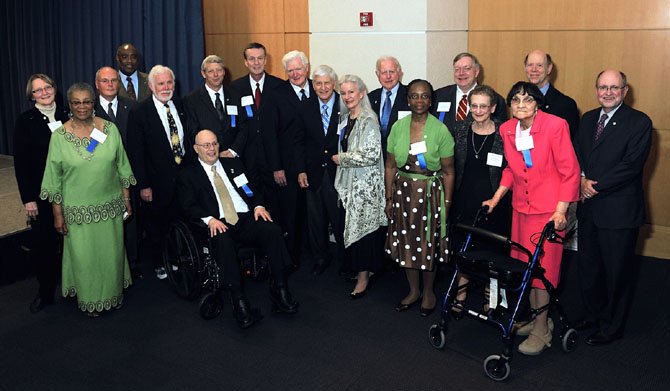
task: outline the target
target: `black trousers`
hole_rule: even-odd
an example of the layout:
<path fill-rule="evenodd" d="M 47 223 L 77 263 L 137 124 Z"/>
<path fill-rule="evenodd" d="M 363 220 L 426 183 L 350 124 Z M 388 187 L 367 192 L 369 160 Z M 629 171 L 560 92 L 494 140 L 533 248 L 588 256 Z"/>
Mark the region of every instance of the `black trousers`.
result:
<path fill-rule="evenodd" d="M 622 336 L 632 297 L 637 269 L 636 258 L 634 254 L 639 228 L 623 229 L 610 229 L 598 227 L 594 224 L 591 212 L 591 208 L 585 207 L 579 221 L 578 248 L 578 266 L 582 299 L 589 318 L 598 322 L 602 333 L 609 336 Z"/>
<path fill-rule="evenodd" d="M 298 263 L 301 252 L 302 242 L 304 236 L 302 232 L 305 224 L 305 194 L 304 190 L 299 188 L 297 181 L 297 174 L 286 172 L 287 185 L 282 187 L 279 186 L 275 183 L 271 173 L 266 173 L 263 177 L 263 188 L 265 199 L 268 205 L 268 210 L 271 214 L 275 222 L 280 225 L 283 231 L 286 245 L 291 256 Z"/>
<path fill-rule="evenodd" d="M 154 268 L 162 267 L 163 263 L 162 256 L 166 238 L 170 227 L 177 217 L 177 204 L 174 199 L 166 206 L 158 209 L 149 203 L 143 203 L 140 207 L 140 219 L 145 235 L 140 243 L 139 250 L 140 259 L 150 259 Z"/>
<path fill-rule="evenodd" d="M 30 239 L 31 257 L 35 267 L 35 271 L 39 286 L 39 294 L 42 300 L 47 303 L 53 302 L 56 287 L 60 277 L 61 269 L 61 255 L 59 252 L 60 243 L 62 239 L 56 231 L 54 227 L 54 220 L 52 206 L 49 202 L 43 201 L 38 201 L 38 214 L 37 219 L 30 221 L 31 229 Z"/>
<path fill-rule="evenodd" d="M 318 181 L 313 178 L 310 179 L 310 186 L 306 192 L 307 238 L 312 257 L 316 263 L 329 262 L 329 254 L 330 242 L 328 230 L 328 225 L 331 224 L 337 245 L 336 259 L 342 267 L 344 249 L 343 244 L 343 229 L 342 222 L 340 218 L 337 202 L 338 197 L 328 172 L 324 169 L 324 175 Z"/>
<path fill-rule="evenodd" d="M 256 222 L 252 212 L 239 213 L 239 220 L 235 225 L 231 225 L 222 220 L 229 227 L 225 233 L 219 233 L 211 239 L 213 254 L 218 264 L 223 270 L 223 279 L 225 284 L 231 287 L 232 292 L 238 296 L 242 293 L 240 263 L 236 252 L 242 246 L 255 247 L 264 250 L 269 259 L 273 277 L 278 284 L 285 285 L 287 281 L 285 270 L 286 265 L 291 264 L 291 260 L 283 239 L 282 229 L 277 224 L 260 219 Z"/>

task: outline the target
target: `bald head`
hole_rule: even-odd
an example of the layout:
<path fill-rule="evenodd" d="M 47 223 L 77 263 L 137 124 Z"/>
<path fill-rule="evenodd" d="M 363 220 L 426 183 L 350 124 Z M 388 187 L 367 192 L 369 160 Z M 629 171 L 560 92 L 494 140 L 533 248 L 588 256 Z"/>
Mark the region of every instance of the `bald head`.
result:
<path fill-rule="evenodd" d="M 215 133 L 207 129 L 199 131 L 196 135 L 194 149 L 200 160 L 210 165 L 215 164 L 218 159 L 219 153 L 219 147 Z"/>
<path fill-rule="evenodd" d="M 129 43 L 126 43 L 119 46 L 117 50 L 116 58 L 121 72 L 128 76 L 133 74 L 137 69 L 139 62 L 140 57 L 139 53 L 137 49 L 134 45 Z"/>
<path fill-rule="evenodd" d="M 621 105 L 627 94 L 628 90 L 626 75 L 620 71 L 610 69 L 602 71 L 598 76 L 596 82 L 596 91 L 598 100 L 603 110 L 608 113 Z"/>
<path fill-rule="evenodd" d="M 114 69 L 108 66 L 101 67 L 96 73 L 95 82 L 96 88 L 100 96 L 107 100 L 111 102 L 116 96 L 118 92 L 120 82 L 119 84 L 118 72 Z"/>
<path fill-rule="evenodd" d="M 528 79 L 528 81 L 534 84 L 540 89 L 549 83 L 549 76 L 553 69 L 553 64 L 550 55 L 540 50 L 534 50 L 526 55 L 524 62 L 526 75 Z"/>

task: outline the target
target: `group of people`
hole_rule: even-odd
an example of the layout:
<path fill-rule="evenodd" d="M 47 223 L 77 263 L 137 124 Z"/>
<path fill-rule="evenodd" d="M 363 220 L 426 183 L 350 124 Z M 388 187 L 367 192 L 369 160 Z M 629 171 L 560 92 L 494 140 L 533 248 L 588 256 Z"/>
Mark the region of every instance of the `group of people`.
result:
<path fill-rule="evenodd" d="M 168 227 L 179 217 L 206 225 L 212 240 L 214 256 L 225 270 L 224 280 L 239 327 L 247 328 L 260 319 L 244 293 L 235 249 L 250 243 L 265 250 L 271 265 L 270 297 L 275 311 L 292 314 L 299 308 L 288 287 L 288 274 L 308 261 L 314 275 L 321 275 L 335 259 L 342 275 L 356 283 L 349 295 L 354 300 L 364 297 L 386 258 L 405 270 L 409 289 L 394 308 L 403 312 L 420 302 L 419 315 L 430 316 L 438 302 L 433 287 L 438 263 L 449 261 L 464 239 L 449 232 L 449 223 L 471 224 L 479 208 L 487 205 L 489 217 L 484 226 L 528 247 L 547 222 L 552 221 L 557 231 L 566 229 L 569 204 L 579 201 L 579 272 L 586 313 L 578 328 L 596 330 L 586 341 L 596 346 L 621 338 L 631 295 L 635 242 L 644 217 L 642 170 L 651 144 L 651 120 L 623 102 L 629 87 L 624 73 L 607 69 L 596 77 L 596 92 L 600 107 L 585 114 L 580 121 L 576 103 L 550 84 L 553 63 L 549 54 L 535 49 L 523 60 L 528 80 L 516 83 L 504 98 L 489 86 L 477 84 L 481 65 L 472 53 L 461 53 L 453 59 L 454 84 L 435 90 L 429 81 L 418 79 L 402 85 L 402 68 L 396 57 L 381 56 L 375 65 L 380 87 L 370 92 L 361 77 L 349 74 L 339 77 L 330 66 L 320 65 L 312 71 L 306 54 L 291 50 L 282 58 L 287 81 L 266 73 L 267 50 L 255 41 L 242 50 L 248 74 L 224 86 L 225 70 L 221 57 L 208 55 L 200 65 L 204 84 L 183 99 L 174 96 L 175 78 L 170 68 L 156 64 L 147 75 L 137 70 L 141 55 L 131 43 L 117 48 L 118 70 L 103 66 L 96 74 L 97 95 L 89 85 L 77 82 L 67 92 L 69 111 L 57 103 L 55 83 L 46 75 L 36 74 L 28 80 L 26 95 L 36 106 L 22 115 L 16 127 L 15 162 L 20 191 L 35 234 L 44 245 L 35 247 L 40 291 L 30 308 L 34 313 L 52 302 L 58 278 L 58 234 L 63 235 L 62 294 L 77 297 L 80 308 L 92 317 L 123 304 L 123 291 L 139 273 L 140 260 L 151 259 L 158 279 L 167 277 L 161 258 Z M 516 334 L 529 336 L 519 345 L 520 352 L 535 356 L 551 345 L 553 323 L 542 309 L 532 320 L 517 327 Z M 562 246 L 549 242 L 540 261 L 551 284 L 559 284 Z M 542 284 L 534 280 L 530 296 L 531 308 L 545 309 L 550 297 Z M 459 289 L 451 315 L 461 317 L 468 291 Z M 459 285 L 465 286 L 469 276 L 459 275 Z"/>

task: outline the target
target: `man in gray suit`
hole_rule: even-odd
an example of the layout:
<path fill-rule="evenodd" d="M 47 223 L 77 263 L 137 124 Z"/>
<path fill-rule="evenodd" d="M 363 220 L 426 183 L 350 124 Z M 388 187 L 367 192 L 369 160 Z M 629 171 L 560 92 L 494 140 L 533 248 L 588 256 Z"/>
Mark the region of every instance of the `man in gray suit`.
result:
<path fill-rule="evenodd" d="M 119 77 L 122 85 L 119 91 L 119 95 L 139 102 L 150 96 L 151 94 L 148 84 L 148 75 L 137 70 L 140 63 L 141 56 L 135 46 L 129 43 L 125 43 L 118 47 L 116 57 L 119 68 Z"/>

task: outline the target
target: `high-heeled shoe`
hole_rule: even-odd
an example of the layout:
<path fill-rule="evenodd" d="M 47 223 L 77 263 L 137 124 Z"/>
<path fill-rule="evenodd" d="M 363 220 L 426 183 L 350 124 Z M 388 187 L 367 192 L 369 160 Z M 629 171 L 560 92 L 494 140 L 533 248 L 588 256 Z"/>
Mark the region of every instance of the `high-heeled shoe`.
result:
<path fill-rule="evenodd" d="M 455 299 L 449 311 L 451 316 L 453 320 L 459 320 L 463 318 L 465 314 L 465 307 L 464 309 L 465 300 L 461 300 Z"/>
<path fill-rule="evenodd" d="M 357 292 L 351 292 L 350 295 L 350 299 L 353 300 L 359 299 L 365 296 L 368 290 L 368 286 L 366 286 L 366 287 L 363 291 Z"/>
<path fill-rule="evenodd" d="M 436 307 L 436 305 L 431 308 L 428 308 L 420 307 L 420 316 L 422 317 L 426 317 L 432 314 L 434 311 Z"/>
<path fill-rule="evenodd" d="M 421 297 L 417 298 L 417 299 L 410 303 L 402 303 L 402 301 L 398 303 L 395 307 L 395 311 L 400 312 L 402 312 L 407 310 L 414 306 L 415 304 L 421 300 Z"/>

